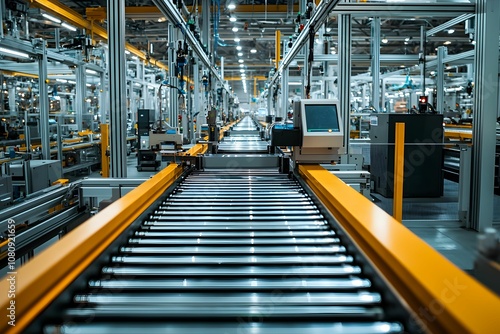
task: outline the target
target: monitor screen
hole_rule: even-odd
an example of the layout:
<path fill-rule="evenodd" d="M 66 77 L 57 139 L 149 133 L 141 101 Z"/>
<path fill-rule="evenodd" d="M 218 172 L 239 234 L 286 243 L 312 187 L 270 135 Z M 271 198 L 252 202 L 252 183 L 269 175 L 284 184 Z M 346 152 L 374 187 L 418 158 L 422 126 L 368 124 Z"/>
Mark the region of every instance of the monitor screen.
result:
<path fill-rule="evenodd" d="M 326 132 L 330 133 L 335 132 L 340 132 L 340 129 L 337 111 L 337 104 L 305 104 L 304 108 L 307 127 L 307 133 L 316 132 Z"/>

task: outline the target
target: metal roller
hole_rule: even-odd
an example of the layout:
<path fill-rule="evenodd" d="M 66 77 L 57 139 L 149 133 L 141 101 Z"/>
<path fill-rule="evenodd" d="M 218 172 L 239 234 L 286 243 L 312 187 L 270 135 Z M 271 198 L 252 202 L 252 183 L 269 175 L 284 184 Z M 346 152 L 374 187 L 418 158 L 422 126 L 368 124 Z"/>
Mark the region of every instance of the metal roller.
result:
<path fill-rule="evenodd" d="M 136 333 L 144 330 L 150 333 L 252 333 L 258 334 L 279 333 L 293 334 L 298 333 L 403 333 L 404 329 L 400 321 L 386 316 L 384 294 L 377 290 L 369 276 L 365 275 L 356 258 L 349 250 L 313 201 L 297 182 L 275 172 L 266 170 L 243 170 L 238 173 L 212 170 L 205 172 L 193 172 L 164 200 L 158 205 L 101 269 L 100 276 L 89 278 L 86 291 L 75 291 L 71 302 L 61 313 L 59 319 L 46 324 L 44 329 L 46 333 L 90 332 L 95 333 Z"/>

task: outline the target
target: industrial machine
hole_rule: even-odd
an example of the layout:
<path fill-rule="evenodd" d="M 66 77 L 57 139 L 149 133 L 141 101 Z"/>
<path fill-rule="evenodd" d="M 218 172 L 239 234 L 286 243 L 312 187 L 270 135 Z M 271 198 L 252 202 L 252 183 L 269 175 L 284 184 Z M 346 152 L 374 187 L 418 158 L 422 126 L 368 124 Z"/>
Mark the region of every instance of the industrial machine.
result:
<path fill-rule="evenodd" d="M 370 171 L 374 182 L 376 192 L 386 197 L 393 197 L 395 124 L 399 122 L 405 124 L 405 151 L 404 155 L 405 161 L 404 185 L 403 197 L 438 197 L 443 195 L 443 174 L 442 170 L 443 156 L 443 116 L 439 114 L 377 114 L 377 125 L 373 125 L 370 130 L 371 146 L 370 155 L 371 167 Z"/>
<path fill-rule="evenodd" d="M 14 198 L 13 197 L 12 177 L 10 176 L 0 176 L 0 209 L 11 204 Z"/>
<path fill-rule="evenodd" d="M 297 163 L 328 163 L 338 160 L 339 156 L 345 152 L 343 145 L 344 131 L 340 111 L 337 100 L 301 100 L 294 103 L 294 128 L 301 129 L 300 134 L 302 138 L 301 145 L 293 147 L 293 160 Z"/>
<path fill-rule="evenodd" d="M 13 186 L 22 189 L 25 195 L 39 191 L 51 186 L 56 181 L 62 178 L 62 166 L 61 161 L 51 160 L 30 160 L 26 161 L 23 161 L 6 164 L 7 174 L 12 177 Z"/>
<path fill-rule="evenodd" d="M 145 168 L 151 168 L 155 170 L 162 164 L 157 158 L 157 154 L 151 148 L 150 128 L 151 128 L 150 124 L 154 119 L 154 110 L 148 109 L 138 109 L 138 132 L 139 148 L 137 156 L 138 159 L 137 170 L 142 170 Z"/>

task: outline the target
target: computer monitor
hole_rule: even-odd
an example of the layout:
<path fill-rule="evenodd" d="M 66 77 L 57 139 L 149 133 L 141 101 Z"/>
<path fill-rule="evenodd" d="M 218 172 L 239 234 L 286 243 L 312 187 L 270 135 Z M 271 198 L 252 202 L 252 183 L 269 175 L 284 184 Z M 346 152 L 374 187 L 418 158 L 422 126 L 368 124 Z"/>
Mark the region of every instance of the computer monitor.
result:
<path fill-rule="evenodd" d="M 309 148 L 339 148 L 343 147 L 343 139 L 344 135 L 342 118 L 340 114 L 339 104 L 337 100 L 300 100 L 301 108 L 301 113 L 303 140 L 302 147 Z"/>

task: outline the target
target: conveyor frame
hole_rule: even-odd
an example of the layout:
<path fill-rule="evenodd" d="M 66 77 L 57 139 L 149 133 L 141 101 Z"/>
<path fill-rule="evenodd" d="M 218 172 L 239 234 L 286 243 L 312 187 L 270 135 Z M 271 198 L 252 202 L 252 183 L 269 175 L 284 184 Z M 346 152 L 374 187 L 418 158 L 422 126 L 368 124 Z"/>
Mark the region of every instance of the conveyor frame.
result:
<path fill-rule="evenodd" d="M 442 333 L 486 332 L 500 327 L 500 323 L 496 313 L 500 306 L 498 297 L 456 267 L 382 210 L 320 166 L 299 166 L 300 174 L 316 196 L 338 221 L 357 247 L 375 264 L 376 268 L 403 298 L 414 312 L 420 316 L 424 326 L 429 332 Z M 166 196 L 168 188 L 172 189 L 183 172 L 183 167 L 173 164 L 92 218 L 18 271 L 17 276 L 16 311 L 19 316 L 15 327 L 8 326 L 7 322 L 0 323 L 0 331 L 6 333 L 17 333 L 29 328 L 38 328 L 36 319 L 55 299 L 70 301 L 71 295 L 66 291 L 85 284 L 89 276 L 90 267 L 99 267 L 95 260 L 106 258 L 112 248 L 129 236 L 125 232 L 131 225 L 140 224 L 140 218 L 147 214 L 151 205 L 160 197 Z M 5 311 L 9 303 L 6 295 L 0 295 L 0 306 Z M 8 291 L 7 280 L 0 282 L 1 291 Z"/>

